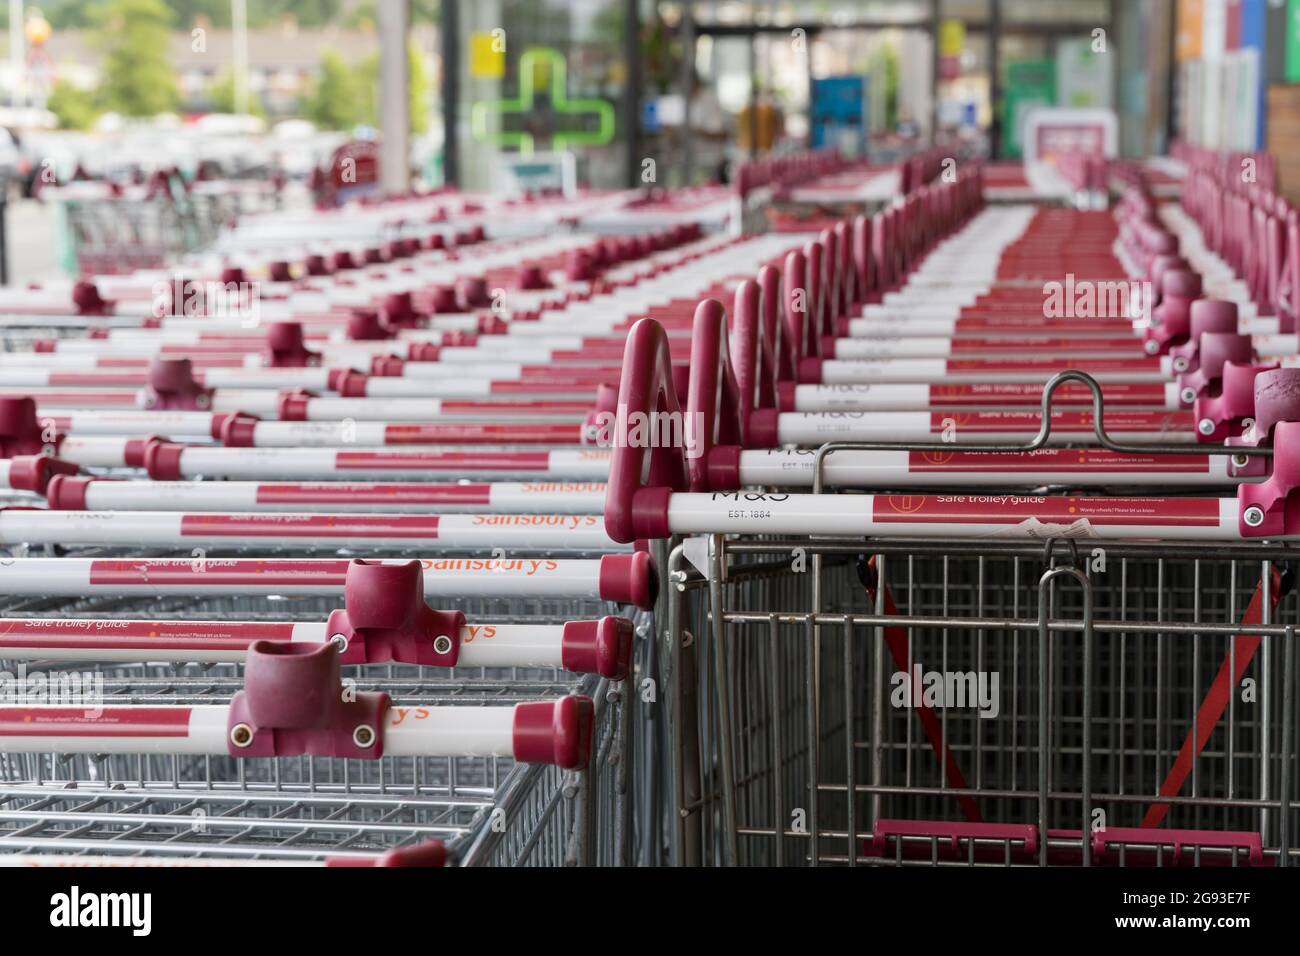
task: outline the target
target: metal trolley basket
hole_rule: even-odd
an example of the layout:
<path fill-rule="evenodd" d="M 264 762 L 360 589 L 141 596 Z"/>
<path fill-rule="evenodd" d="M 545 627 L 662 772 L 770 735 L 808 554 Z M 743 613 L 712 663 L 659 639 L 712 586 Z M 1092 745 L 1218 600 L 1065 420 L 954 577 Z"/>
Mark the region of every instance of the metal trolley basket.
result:
<path fill-rule="evenodd" d="M 667 563 L 671 604 L 660 640 L 679 689 L 669 728 L 682 756 L 676 793 L 682 817 L 673 845 L 682 860 L 755 865 L 946 865 L 1283 866 L 1294 861 L 1297 818 L 1295 624 L 1298 601 L 1291 586 L 1294 546 L 1284 542 L 1132 541 L 1071 537 L 1048 531 L 1038 540 L 955 537 L 939 541 L 890 535 L 864 538 L 717 534 L 679 540 Z M 818 452 L 818 469 L 836 450 L 928 447 L 912 443 L 837 444 Z M 911 488 L 888 501 L 905 514 L 929 489 Z M 924 693 L 929 674 L 944 678 L 931 704 Z M 981 487 L 980 496 L 998 497 L 997 487 Z M 997 681 L 983 698 L 980 680 Z"/>
<path fill-rule="evenodd" d="M 113 857 L 291 861 L 370 857 L 433 839 L 445 842 L 449 859 L 461 865 L 617 865 L 630 863 L 633 849 L 629 771 L 630 702 L 622 682 L 549 668 L 459 666 L 448 668 L 392 663 L 347 666 L 343 680 L 358 693 L 386 691 L 394 708 L 481 707 L 583 694 L 594 700 L 590 757 L 585 768 L 573 770 L 496 756 L 386 756 L 371 760 L 310 756 L 250 758 L 170 752 L 82 754 L 6 752 L 0 756 L 0 847 L 7 853 L 109 854 Z M 100 594 L 71 598 L 9 595 L 0 611 L 4 618 L 177 619 L 286 622 L 320 620 L 341 603 L 327 596 L 234 594 L 225 595 L 164 594 L 145 598 Z M 80 663 L 64 659 L 0 664 L 10 676 L 56 668 L 63 673 L 88 667 L 102 677 L 103 703 L 169 707 L 226 704 L 244 686 L 242 663 Z M 608 605 L 597 600 L 487 597 L 455 602 L 476 622 L 560 623 L 583 614 L 608 612 Z M 150 557 L 121 549 L 85 549 L 82 556 Z"/>

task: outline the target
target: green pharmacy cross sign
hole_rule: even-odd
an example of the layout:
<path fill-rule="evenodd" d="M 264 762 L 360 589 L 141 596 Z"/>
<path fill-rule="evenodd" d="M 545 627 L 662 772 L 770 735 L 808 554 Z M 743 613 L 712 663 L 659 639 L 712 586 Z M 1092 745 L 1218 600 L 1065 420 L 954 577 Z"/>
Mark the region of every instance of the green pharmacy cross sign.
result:
<path fill-rule="evenodd" d="M 535 138 L 549 138 L 557 150 L 572 145 L 605 145 L 613 139 L 615 123 L 613 106 L 604 100 L 591 98 L 569 99 L 567 92 L 566 60 L 557 50 L 546 48 L 534 48 L 523 52 L 519 64 L 518 96 L 514 99 L 488 100 L 473 103 L 471 114 L 471 130 L 476 139 L 502 146 L 515 146 L 524 157 L 533 154 Z M 596 118 L 596 129 L 559 130 L 555 127 L 566 118 L 591 116 Z M 490 118 L 494 115 L 500 116 L 503 125 L 506 117 L 518 116 L 522 130 L 490 129 Z M 535 77 L 540 67 L 549 78 L 548 88 L 539 96 L 535 86 Z"/>

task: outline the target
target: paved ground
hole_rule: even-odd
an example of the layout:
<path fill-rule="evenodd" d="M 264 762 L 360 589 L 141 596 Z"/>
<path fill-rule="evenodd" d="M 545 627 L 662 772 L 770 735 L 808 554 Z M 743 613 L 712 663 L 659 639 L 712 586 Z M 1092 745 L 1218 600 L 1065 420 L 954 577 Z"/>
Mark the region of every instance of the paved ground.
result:
<path fill-rule="evenodd" d="M 22 285 L 31 281 L 54 278 L 63 274 L 59 259 L 58 211 L 53 207 L 33 200 L 20 199 L 9 201 L 6 211 L 6 240 L 10 285 Z"/>

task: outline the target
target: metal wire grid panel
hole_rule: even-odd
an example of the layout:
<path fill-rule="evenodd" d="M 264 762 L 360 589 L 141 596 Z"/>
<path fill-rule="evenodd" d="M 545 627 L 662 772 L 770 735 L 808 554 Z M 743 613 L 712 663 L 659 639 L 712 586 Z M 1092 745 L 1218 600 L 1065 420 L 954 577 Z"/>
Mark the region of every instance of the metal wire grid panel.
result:
<path fill-rule="evenodd" d="M 714 539 L 709 575 L 682 573 L 678 595 L 677 657 L 697 675 L 680 725 L 699 729 L 684 746 L 685 799 L 684 856 L 745 864 L 1082 864 L 1137 865 L 1284 865 L 1294 861 L 1300 799 L 1294 755 L 1297 714 L 1293 623 L 1300 607 L 1285 578 L 1261 573 L 1293 556 L 1290 548 L 1105 545 L 1105 552 L 1058 542 L 1050 549 L 996 542 L 932 543 L 730 540 Z M 906 693 L 917 666 L 923 674 L 984 676 L 994 691 L 983 706 L 934 706 L 932 733 Z M 865 548 L 889 588 L 868 592 L 858 570 Z M 1169 797 L 1160 790 L 1184 748 L 1186 779 Z M 1240 624 L 1258 590 L 1266 608 L 1257 627 Z M 1228 689 L 1221 718 L 1206 716 L 1215 685 Z M 1155 805 L 1168 808 L 1159 826 L 1135 834 Z M 1189 732 L 1200 725 L 1203 749 L 1188 743 Z M 886 613 L 886 592 L 898 606 Z"/>
<path fill-rule="evenodd" d="M 289 859 L 372 853 L 429 839 L 443 839 L 455 860 L 465 865 L 628 865 L 635 851 L 631 697 L 619 683 L 542 668 L 436 668 L 388 663 L 344 669 L 359 691 L 386 691 L 396 707 L 503 704 L 577 693 L 592 695 L 596 706 L 591 763 L 583 772 L 485 757 L 389 757 L 368 761 L 308 757 L 245 759 L 170 754 L 88 755 L 0 753 L 0 852 L 78 852 Z M 3 616 L 296 621 L 322 619 L 340 604 L 341 596 L 232 595 L 205 596 L 6 596 L 0 603 Z M 226 702 L 242 685 L 242 664 L 97 664 L 106 704 L 182 705 Z M 609 604 L 593 600 L 486 597 L 456 600 L 455 605 L 475 621 L 553 623 L 610 612 Z M 142 554 L 128 549 L 80 549 L 77 554 Z M 15 673 L 16 664 L 0 661 L 0 669 Z M 58 669 L 78 668 L 75 662 L 60 661 Z M 41 662 L 27 662 L 28 673 L 41 669 Z"/>
<path fill-rule="evenodd" d="M 160 195 L 145 199 L 124 199 L 118 198 L 69 200 L 64 203 L 68 238 L 79 271 L 85 274 L 124 274 L 140 268 L 157 268 L 212 245 L 226 228 L 236 221 L 241 214 L 256 211 L 270 203 L 269 197 L 235 190 L 228 193 L 210 192 L 180 196 Z"/>
<path fill-rule="evenodd" d="M 169 198 L 160 197 L 147 200 L 77 200 L 66 203 L 67 228 L 78 269 L 84 273 L 112 274 L 161 266 L 215 238 L 215 230 L 205 228 L 205 222 L 191 203 L 179 204 Z"/>
<path fill-rule="evenodd" d="M 311 757 L 245 759 L 169 754 L 127 755 L 0 754 L 0 852 L 42 851 L 289 858 L 381 851 L 433 838 L 447 842 L 454 858 L 467 865 L 619 864 L 628 854 L 627 783 L 622 777 L 626 722 L 620 690 L 604 681 L 506 680 L 486 674 L 476 678 L 356 678 L 359 691 L 387 690 L 397 708 L 442 705 L 472 706 L 582 691 L 597 697 L 592 763 L 583 773 L 484 757 L 385 757 L 373 762 Z M 163 704 L 211 703 L 226 700 L 242 683 L 232 676 L 158 678 L 114 676 L 104 683 L 112 703 Z"/>

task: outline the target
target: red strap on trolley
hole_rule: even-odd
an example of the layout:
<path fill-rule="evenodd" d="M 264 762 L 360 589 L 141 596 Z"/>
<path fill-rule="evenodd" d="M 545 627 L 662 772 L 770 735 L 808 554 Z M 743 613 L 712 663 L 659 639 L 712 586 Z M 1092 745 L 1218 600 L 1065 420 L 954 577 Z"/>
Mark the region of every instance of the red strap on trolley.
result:
<path fill-rule="evenodd" d="M 945 767 L 947 781 L 958 790 L 967 790 L 967 783 L 954 755 L 944 739 L 942 726 L 934 709 L 918 699 L 913 706 L 935 754 Z M 916 662 L 911 659 L 909 634 L 904 627 L 888 626 L 883 629 L 885 642 L 897 667 L 906 672 Z M 863 583 L 871 601 L 875 603 L 878 588 L 882 583 L 876 570 L 876 559 L 873 555 L 866 563 L 867 574 L 863 576 Z M 956 797 L 968 821 L 979 824 L 983 819 L 975 800 L 969 794 L 957 793 Z M 898 615 L 898 609 L 888 586 L 884 584 L 884 610 L 886 615 Z"/>
<path fill-rule="evenodd" d="M 1173 764 L 1159 791 L 1160 796 L 1172 797 L 1178 794 L 1190 773 L 1195 759 L 1203 750 L 1227 707 L 1229 696 L 1239 684 L 1263 639 L 1257 635 L 1236 635 L 1220 667 L 1197 712 L 1193 729 L 1189 731 Z M 1257 626 L 1263 621 L 1264 581 L 1262 576 L 1240 623 L 1244 626 Z M 1156 803 L 1149 808 L 1141 823 L 1142 828 L 1159 827 L 1171 807 L 1169 803 Z M 1275 609 L 1283 591 L 1280 572 L 1271 564 L 1268 571 L 1270 608 Z"/>

